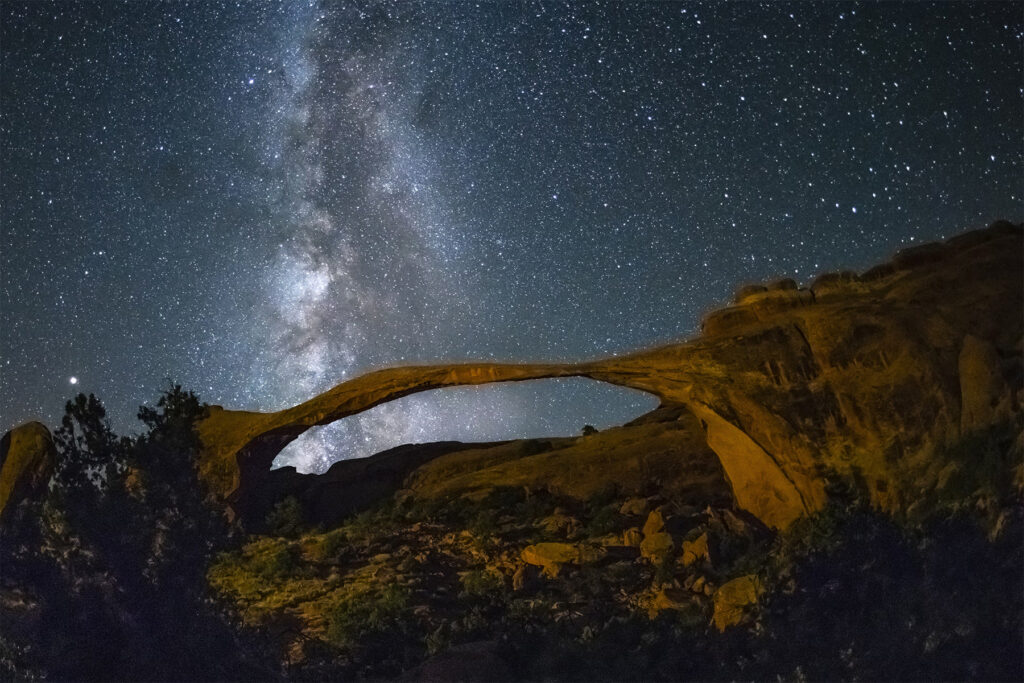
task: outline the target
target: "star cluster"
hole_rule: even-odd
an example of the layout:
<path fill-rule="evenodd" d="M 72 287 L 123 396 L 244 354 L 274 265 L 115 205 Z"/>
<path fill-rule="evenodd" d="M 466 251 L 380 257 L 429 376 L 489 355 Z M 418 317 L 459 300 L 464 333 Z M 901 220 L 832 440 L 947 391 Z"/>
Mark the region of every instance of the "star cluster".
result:
<path fill-rule="evenodd" d="M 1023 18 L 1018 3 L 691 3 L 594 3 L 330 2 L 278 3 L 4 3 L 0 8 L 0 231 L 0 414 L 5 428 L 31 418 L 54 424 L 69 394 L 82 390 L 101 395 L 119 427 L 173 378 L 214 404 L 269 411 L 293 404 L 365 370 L 390 364 L 466 360 L 582 360 L 694 335 L 701 313 L 725 301 L 738 283 L 786 275 L 805 282 L 824 270 L 868 267 L 902 246 L 1022 215 Z M 415 395 L 308 435 L 279 460 L 308 470 L 407 441 L 575 433 L 584 422 L 611 425 L 652 406 L 649 397 L 575 380 Z"/>

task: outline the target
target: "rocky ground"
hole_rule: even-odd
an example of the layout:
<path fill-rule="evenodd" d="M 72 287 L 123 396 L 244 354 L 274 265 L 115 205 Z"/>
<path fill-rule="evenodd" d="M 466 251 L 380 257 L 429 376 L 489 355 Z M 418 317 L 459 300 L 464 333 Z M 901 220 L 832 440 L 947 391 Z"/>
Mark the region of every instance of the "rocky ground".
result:
<path fill-rule="evenodd" d="M 524 627 L 532 620 L 558 625 L 582 639 L 595 639 L 612 624 L 636 618 L 654 619 L 666 611 L 682 622 L 700 628 L 712 623 L 720 630 L 740 623 L 759 592 L 758 578 L 745 574 L 742 562 L 764 548 L 770 534 L 754 520 L 725 509 L 681 507 L 659 497 L 619 499 L 611 488 L 582 503 L 526 489 L 495 489 L 480 500 L 427 505 L 397 502 L 360 515 L 330 532 L 257 537 L 238 552 L 221 557 L 209 574 L 214 589 L 238 606 L 246 622 L 275 631 L 291 664 L 303 665 L 325 647 L 336 647 L 356 661 L 369 638 L 398 629 L 408 645 L 373 666 L 383 673 L 396 673 L 418 658 L 463 642 L 498 640 L 509 628 Z"/>
<path fill-rule="evenodd" d="M 292 678 L 332 676 L 420 680 L 657 679 L 752 676 L 771 670 L 790 677 L 800 675 L 798 667 L 769 654 L 779 631 L 770 614 L 796 592 L 793 573 L 803 550 L 838 541 L 834 531 L 820 530 L 852 518 L 847 511 L 779 536 L 745 514 L 726 507 L 695 508 L 658 496 L 623 498 L 611 486 L 585 501 L 519 488 L 497 488 L 477 498 L 427 503 L 401 495 L 328 531 L 305 531 L 288 502 L 277 507 L 270 521 L 283 535 L 254 536 L 241 550 L 221 556 L 209 572 L 209 582 L 219 598 L 234 607 L 246 624 L 269 632 Z M 870 544 L 878 544 L 889 523 L 869 514 Z M 978 636 L 974 615 L 967 615 L 960 639 Z M 838 572 L 821 591 L 845 590 Z M 922 536 L 905 544 L 916 546 L 935 538 Z M 851 643 L 851 659 L 865 656 Z M 892 549 L 878 545 L 875 550 L 883 555 Z M 1011 523 L 997 533 L 1005 539 Z M 730 658 L 713 664 L 707 657 Z"/>

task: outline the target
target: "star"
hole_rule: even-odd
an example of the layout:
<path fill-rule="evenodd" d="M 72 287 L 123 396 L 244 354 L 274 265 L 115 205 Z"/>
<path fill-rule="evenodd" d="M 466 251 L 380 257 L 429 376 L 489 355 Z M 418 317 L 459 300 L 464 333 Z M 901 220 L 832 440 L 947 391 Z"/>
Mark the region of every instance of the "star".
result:
<path fill-rule="evenodd" d="M 33 419 L 56 425 L 77 377 L 53 384 L 66 367 L 87 368 L 116 429 L 132 431 L 138 404 L 154 400 L 170 378 L 229 408 L 278 411 L 369 370 L 390 365 L 466 360 L 572 361 L 618 354 L 696 334 L 702 313 L 727 303 L 737 283 L 868 268 L 905 244 L 935 240 L 1003 218 L 1021 221 L 1022 17 L 1014 3 L 894 3 L 836 8 L 828 3 L 640 3 L 561 3 L 537 9 L 513 3 L 349 3 L 167 3 L 107 12 L 100 0 L 83 3 L 0 3 L 0 42 L 4 47 L 0 144 L 3 267 L 0 271 L 0 350 L 6 374 L 0 412 L 13 424 Z M 578 433 L 582 423 L 604 428 L 633 418 L 651 406 L 632 394 L 582 381 L 420 394 L 313 432 L 293 443 L 280 459 L 309 472 L 406 441 L 495 439 Z"/>

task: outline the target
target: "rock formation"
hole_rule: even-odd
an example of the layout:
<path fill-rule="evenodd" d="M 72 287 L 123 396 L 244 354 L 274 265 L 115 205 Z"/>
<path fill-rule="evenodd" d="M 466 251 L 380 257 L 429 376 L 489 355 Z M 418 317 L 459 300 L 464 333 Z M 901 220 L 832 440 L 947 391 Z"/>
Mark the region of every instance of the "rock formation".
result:
<path fill-rule="evenodd" d="M 5 433 L 0 441 L 0 522 L 19 501 L 36 497 L 46 485 L 52 473 L 55 462 L 55 451 L 50 433 L 44 425 L 38 422 L 28 422 Z"/>
<path fill-rule="evenodd" d="M 737 504 L 770 526 L 780 528 L 825 504 L 827 476 L 856 478 L 876 505 L 889 510 L 904 510 L 924 493 L 942 486 L 942 465 L 951 446 L 969 433 L 1002 424 L 1019 433 L 1021 414 L 1021 357 L 1024 335 L 1021 226 L 1000 222 L 942 243 L 905 249 L 891 261 L 859 275 L 844 273 L 821 276 L 806 290 L 789 281 L 742 289 L 735 305 L 708 314 L 697 339 L 614 358 L 578 364 L 469 364 L 390 368 L 358 377 L 291 409 L 269 414 L 214 409 L 199 429 L 206 451 L 202 472 L 210 486 L 238 504 L 260 487 L 277 452 L 306 430 L 418 391 L 448 386 L 557 377 L 582 376 L 648 392 L 661 398 L 663 409 L 682 408 L 700 423 L 706 445 L 718 456 Z"/>
<path fill-rule="evenodd" d="M 297 406 L 271 414 L 213 408 L 197 428 L 204 447 L 200 473 L 207 486 L 239 511 L 262 509 L 275 492 L 305 497 L 306 507 L 322 505 L 328 497 L 352 498 L 360 477 L 373 470 L 375 495 L 389 495 L 401 485 L 420 497 L 456 495 L 497 485 L 548 486 L 568 495 L 586 497 L 611 480 L 639 493 L 648 478 L 685 490 L 685 479 L 699 473 L 714 496 L 725 479 L 737 506 L 777 529 L 825 504 L 828 478 L 853 480 L 882 509 L 905 512 L 937 495 L 971 468 L 970 455 L 956 445 L 979 434 L 1024 446 L 1021 435 L 1024 335 L 1024 245 L 1021 227 L 1000 221 L 985 229 L 899 252 L 892 260 L 860 275 L 848 272 L 822 275 L 804 290 L 790 280 L 741 288 L 733 305 L 706 315 L 699 338 L 628 355 L 577 364 L 465 364 L 388 368 L 350 380 Z M 269 474 L 275 455 L 303 432 L 409 394 L 441 387 L 580 376 L 652 393 L 663 403 L 651 416 L 581 439 L 549 440 L 538 449 L 519 443 L 465 446 L 410 447 L 386 466 L 337 465 L 338 471 L 322 480 L 293 473 Z M 43 426 L 30 423 L 5 435 L 3 469 L 0 473 L 0 512 L 47 469 L 48 437 Z M 705 465 L 710 453 L 720 462 L 720 471 Z M 322 515 L 341 514 L 333 507 Z"/>

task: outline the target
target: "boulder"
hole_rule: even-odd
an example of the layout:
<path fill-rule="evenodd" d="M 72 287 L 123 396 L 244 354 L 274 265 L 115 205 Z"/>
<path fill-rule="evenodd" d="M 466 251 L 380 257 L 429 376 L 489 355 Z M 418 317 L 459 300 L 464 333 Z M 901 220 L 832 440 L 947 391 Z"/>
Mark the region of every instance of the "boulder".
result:
<path fill-rule="evenodd" d="M 646 498 L 635 497 L 630 498 L 623 502 L 619 509 L 620 514 L 631 516 L 643 516 L 649 513 L 650 505 Z"/>
<path fill-rule="evenodd" d="M 27 422 L 5 433 L 0 441 L 0 521 L 4 520 L 11 510 L 23 500 L 38 498 L 47 484 L 53 472 L 56 460 L 56 452 L 49 430 L 40 422 Z"/>
<path fill-rule="evenodd" d="M 512 578 L 512 587 L 514 591 L 519 591 L 524 588 L 526 580 L 526 564 L 521 564 L 517 566 Z"/>
<path fill-rule="evenodd" d="M 737 290 L 734 296 L 734 303 L 741 304 L 745 302 L 745 300 L 754 295 L 765 292 L 767 291 L 767 287 L 760 284 L 752 284 L 742 286 Z"/>
<path fill-rule="evenodd" d="M 716 590 L 713 598 L 714 604 L 713 623 L 719 631 L 723 631 L 727 628 L 742 623 L 750 607 L 756 604 L 763 591 L 762 584 L 756 575 L 746 575 L 728 581 Z"/>
<path fill-rule="evenodd" d="M 791 278 L 784 278 L 771 282 L 765 288 L 770 291 L 794 291 L 798 289 L 796 281 Z"/>
<path fill-rule="evenodd" d="M 672 552 L 674 545 L 671 535 L 665 531 L 665 523 L 661 508 L 650 512 L 643 528 L 643 539 L 640 544 L 641 556 L 656 564 L 662 562 L 668 554 Z"/>
<path fill-rule="evenodd" d="M 632 527 L 623 532 L 623 545 L 630 547 L 639 547 L 643 540 L 643 535 L 640 529 L 636 527 Z"/>
<path fill-rule="evenodd" d="M 544 518 L 538 523 L 538 526 L 549 533 L 556 534 L 570 535 L 579 528 L 580 525 L 578 520 L 561 512 L 556 510 L 554 514 Z"/>
<path fill-rule="evenodd" d="M 620 534 L 611 533 L 590 539 L 590 542 L 600 546 L 609 547 L 621 547 L 623 544 L 623 536 Z"/>
<path fill-rule="evenodd" d="M 710 555 L 708 545 L 708 536 L 705 531 L 697 539 L 690 541 L 683 541 L 682 546 L 682 563 L 685 568 L 700 562 L 710 562 Z"/>
<path fill-rule="evenodd" d="M 547 575 L 553 578 L 557 576 L 563 564 L 578 562 L 578 552 L 575 544 L 552 542 L 544 542 L 528 546 L 521 551 L 521 559 L 528 564 L 541 567 Z"/>
<path fill-rule="evenodd" d="M 654 564 L 659 564 L 671 553 L 674 547 L 672 536 L 665 532 L 657 532 L 652 534 L 646 535 L 640 545 L 640 550 L 641 556 L 647 559 Z"/>
<path fill-rule="evenodd" d="M 642 530 L 644 537 L 663 531 L 665 528 L 665 522 L 661 508 L 659 508 L 650 512 L 644 525 Z"/>

